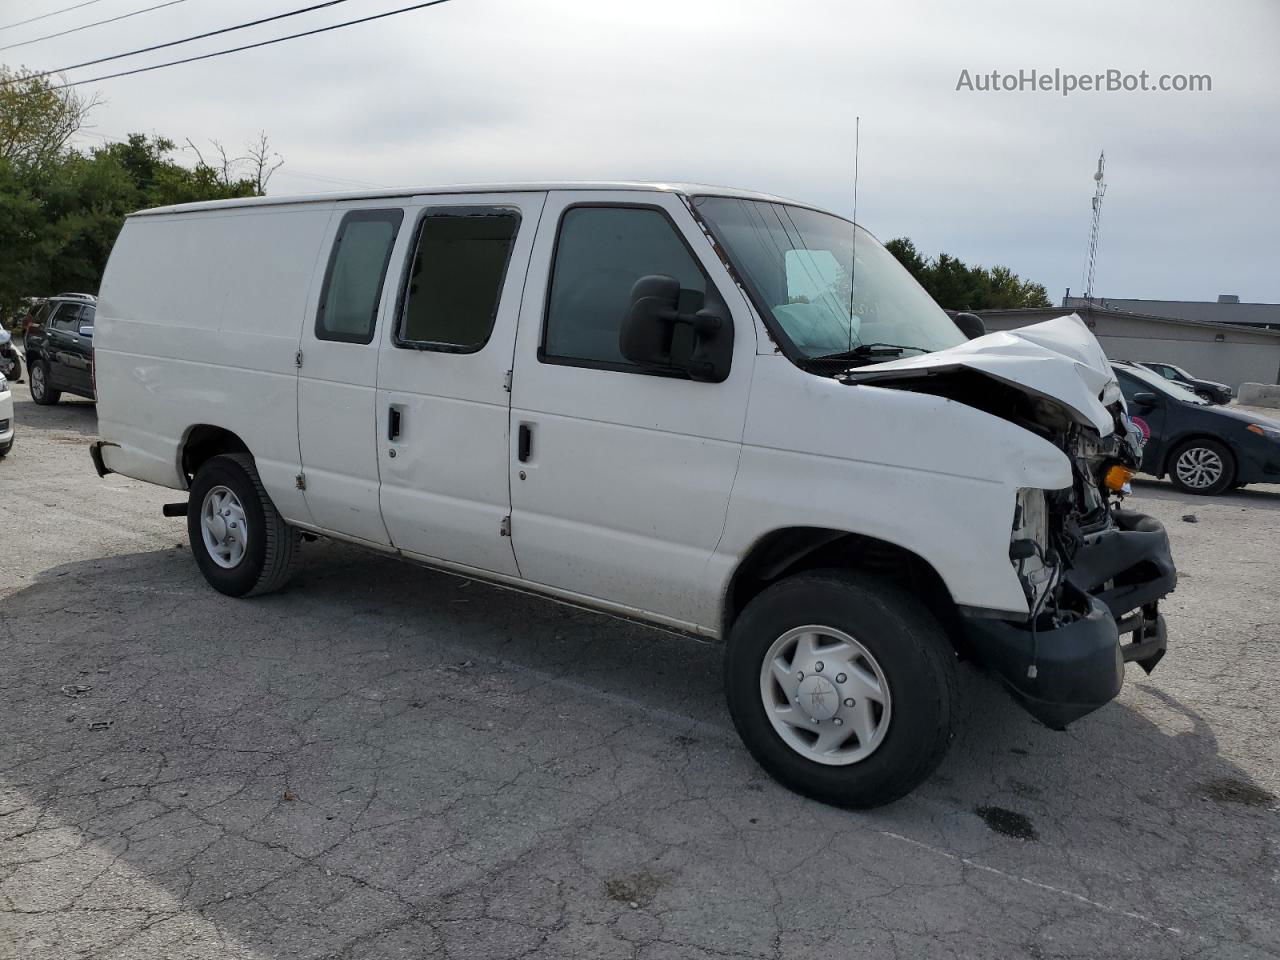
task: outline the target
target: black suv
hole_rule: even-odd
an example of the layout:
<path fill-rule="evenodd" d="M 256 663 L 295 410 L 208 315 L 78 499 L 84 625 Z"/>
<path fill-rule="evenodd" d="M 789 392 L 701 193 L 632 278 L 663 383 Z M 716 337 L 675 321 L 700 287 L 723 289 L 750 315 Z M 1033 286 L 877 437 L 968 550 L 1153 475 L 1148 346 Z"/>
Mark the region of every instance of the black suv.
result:
<path fill-rule="evenodd" d="M 1147 369 L 1174 383 L 1181 385 L 1209 403 L 1226 404 L 1233 398 L 1233 391 L 1227 384 L 1196 378 L 1183 369 L 1172 364 L 1160 362 L 1134 361 L 1136 365 Z"/>
<path fill-rule="evenodd" d="M 53 404 L 59 401 L 64 391 L 92 400 L 96 399 L 93 372 L 93 327 L 96 311 L 96 297 L 84 294 L 64 294 L 50 298 L 40 307 L 27 326 L 24 341 L 30 391 L 36 404 Z"/>

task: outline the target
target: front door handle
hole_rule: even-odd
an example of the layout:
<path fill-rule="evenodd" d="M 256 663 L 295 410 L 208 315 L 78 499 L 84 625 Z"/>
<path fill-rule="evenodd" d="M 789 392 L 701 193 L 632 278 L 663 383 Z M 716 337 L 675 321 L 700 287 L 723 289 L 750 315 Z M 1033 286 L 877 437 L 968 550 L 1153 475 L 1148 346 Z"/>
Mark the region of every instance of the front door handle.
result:
<path fill-rule="evenodd" d="M 388 407 L 388 440 L 395 441 L 401 436 L 402 418 L 402 412 L 400 407 L 393 405 Z"/>
<path fill-rule="evenodd" d="M 524 423 L 520 423 L 518 431 L 518 460 L 523 463 L 528 461 L 532 451 L 532 429 L 531 425 Z"/>

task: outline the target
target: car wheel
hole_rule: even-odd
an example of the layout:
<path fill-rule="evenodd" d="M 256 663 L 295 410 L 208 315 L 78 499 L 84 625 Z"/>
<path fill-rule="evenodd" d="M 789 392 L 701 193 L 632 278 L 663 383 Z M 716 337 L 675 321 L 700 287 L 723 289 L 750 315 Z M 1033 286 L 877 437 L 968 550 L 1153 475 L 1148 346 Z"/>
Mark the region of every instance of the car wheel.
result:
<path fill-rule="evenodd" d="M 13 447 L 14 442 L 11 438 L 11 440 L 0 446 L 0 459 L 2 459 L 8 455 Z"/>
<path fill-rule="evenodd" d="M 50 377 L 47 363 L 42 360 L 38 360 L 29 366 L 30 390 L 33 401 L 40 405 L 52 405 L 58 403 L 61 398 L 61 392 L 50 387 Z"/>
<path fill-rule="evenodd" d="M 0 358 L 0 373 L 8 380 L 16 383 L 21 381 L 21 374 L 22 366 L 20 358 L 15 350 L 9 358 Z"/>
<path fill-rule="evenodd" d="M 192 552 L 206 580 L 219 592 L 236 597 L 269 593 L 283 588 L 291 575 L 297 553 L 299 533 L 283 521 L 263 487 L 252 458 L 247 454 L 229 454 L 213 457 L 200 467 L 192 484 L 188 506 L 188 531 Z"/>
<path fill-rule="evenodd" d="M 1170 459 L 1169 475 L 1171 481 L 1176 488 L 1185 493 L 1208 495 L 1219 494 L 1230 488 L 1234 480 L 1236 470 L 1234 458 L 1226 446 L 1217 441 L 1209 439 L 1193 439 L 1183 443 L 1175 449 Z"/>
<path fill-rule="evenodd" d="M 1197 397 L 1209 403 L 1217 403 L 1216 397 L 1207 391 L 1200 390 L 1196 392 Z"/>
<path fill-rule="evenodd" d="M 956 655 L 938 622 L 918 603 L 889 581 L 840 570 L 823 570 L 792 576 L 769 587 L 748 604 L 731 630 L 725 658 L 725 685 L 729 710 L 742 740 L 761 766 L 780 783 L 809 797 L 838 806 L 864 808 L 886 804 L 907 794 L 938 767 L 953 737 L 958 704 Z"/>

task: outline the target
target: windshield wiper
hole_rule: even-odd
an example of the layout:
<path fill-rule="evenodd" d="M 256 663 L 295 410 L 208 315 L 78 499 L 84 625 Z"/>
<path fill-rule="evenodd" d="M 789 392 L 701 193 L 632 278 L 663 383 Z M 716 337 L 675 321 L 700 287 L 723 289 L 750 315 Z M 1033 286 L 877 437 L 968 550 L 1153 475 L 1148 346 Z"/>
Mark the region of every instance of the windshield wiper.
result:
<path fill-rule="evenodd" d="M 848 366 L 859 366 L 876 362 L 880 359 L 901 356 L 905 351 L 913 350 L 928 354 L 928 349 L 913 345 L 904 345 L 881 342 L 861 343 L 850 350 L 808 358 L 803 361 L 803 365 L 851 361 Z"/>

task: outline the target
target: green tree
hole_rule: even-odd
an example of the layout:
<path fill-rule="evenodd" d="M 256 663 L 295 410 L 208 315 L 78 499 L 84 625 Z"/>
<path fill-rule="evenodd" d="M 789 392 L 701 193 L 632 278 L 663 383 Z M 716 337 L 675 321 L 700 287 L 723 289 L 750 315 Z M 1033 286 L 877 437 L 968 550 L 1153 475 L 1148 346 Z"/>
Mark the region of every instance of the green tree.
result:
<path fill-rule="evenodd" d="M 58 159 L 65 149 L 70 138 L 80 127 L 88 113 L 100 102 L 96 96 L 83 96 L 73 88 L 56 89 L 47 77 L 35 77 L 28 71 L 16 70 L 0 65 L 0 162 L 7 162 L 19 170 L 38 169 Z"/>
<path fill-rule="evenodd" d="M 943 252 L 931 259 L 924 258 L 910 238 L 891 239 L 885 246 L 940 305 L 948 310 L 979 310 L 1053 306 L 1043 285 L 1019 277 L 1004 265 L 987 268 L 967 265 L 961 260 Z"/>

